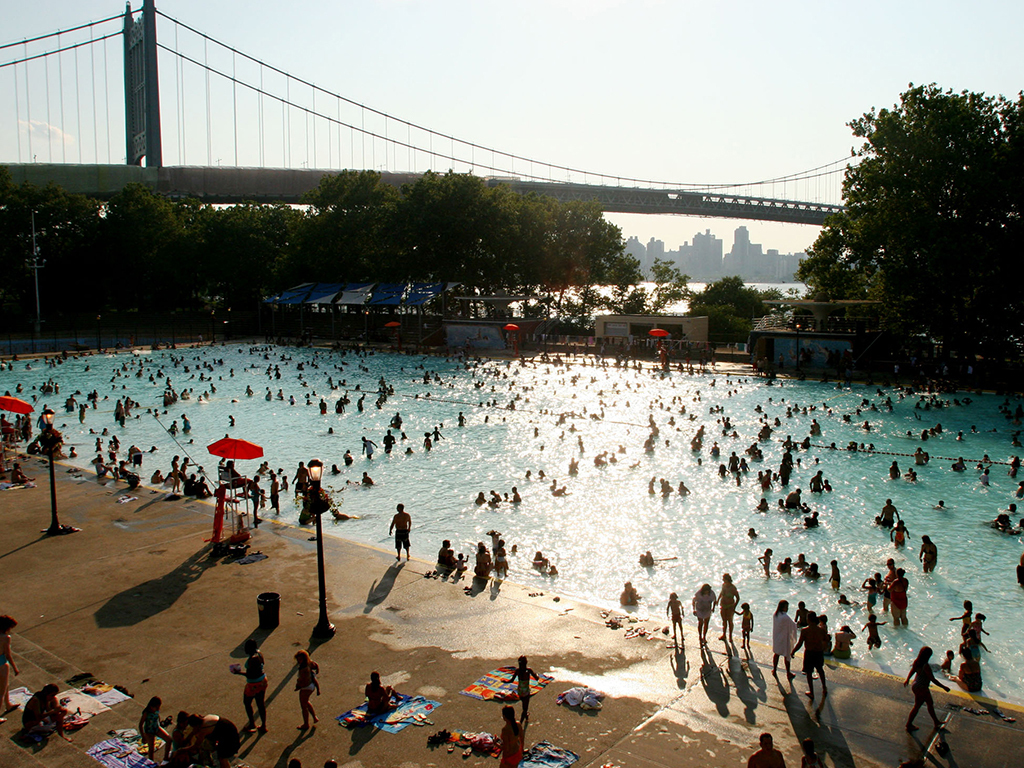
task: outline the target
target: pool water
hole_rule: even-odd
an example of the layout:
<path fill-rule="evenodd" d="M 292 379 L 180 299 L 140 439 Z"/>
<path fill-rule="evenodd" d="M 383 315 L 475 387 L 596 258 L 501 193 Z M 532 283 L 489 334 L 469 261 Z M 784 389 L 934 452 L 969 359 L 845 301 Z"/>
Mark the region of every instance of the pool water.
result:
<path fill-rule="evenodd" d="M 828 614 L 831 632 L 848 623 L 857 634 L 852 663 L 904 675 L 919 646 L 931 644 L 938 658 L 958 644 L 963 599 L 987 616 L 983 671 L 987 695 L 1018 701 L 1024 677 L 1024 651 L 1015 640 L 1024 594 L 1015 579 L 1022 538 L 997 532 L 987 524 L 1012 501 L 1017 484 L 1004 464 L 992 465 L 990 486 L 982 487 L 975 464 L 986 452 L 995 461 L 1009 461 L 1014 426 L 999 411 L 1003 396 L 958 394 L 963 404 L 922 411 L 894 389 L 785 381 L 769 387 L 761 380 L 715 374 L 670 376 L 612 368 L 508 365 L 500 360 L 469 369 L 441 358 L 380 353 L 364 356 L 285 348 L 250 353 L 249 348 L 218 347 L 174 352 L 161 352 L 73 359 L 52 368 L 36 362 L 0 372 L 0 392 L 22 383 L 30 400 L 49 378 L 60 384 L 60 395 L 39 396 L 35 404 L 53 407 L 67 443 L 77 445 L 81 467 L 95 456 L 93 429 L 110 428 L 126 451 L 130 444 L 160 449 L 144 457 L 144 482 L 157 467 L 167 472 L 173 455 L 187 453 L 215 477 L 216 460 L 204 447 L 227 434 L 259 443 L 272 468 L 284 467 L 291 478 L 298 463 L 316 456 L 342 470 L 323 479 L 352 521 L 324 521 L 328 533 L 391 549 L 388 527 L 397 502 L 413 514 L 413 554 L 430 560 L 445 537 L 472 562 L 475 544 L 496 528 L 519 553 L 509 558 L 512 580 L 612 607 L 627 579 L 644 595 L 642 612 L 663 617 L 669 592 L 677 591 L 686 606 L 703 581 L 718 591 L 722 573 L 729 572 L 755 616 L 754 637 L 769 639 L 772 611 L 780 598 Z M 786 434 L 799 441 L 808 435 L 812 417 L 823 427 L 816 444 L 874 443 L 877 454 L 813 447 L 793 452 L 798 461 L 788 489 L 803 488 L 805 501 L 820 513 L 820 528 L 804 530 L 802 516 L 774 509 L 784 490 L 777 483 L 766 494 L 773 510 L 758 514 L 757 471 L 779 466 Z M 889 556 L 906 571 L 910 584 L 909 628 L 882 627 L 882 649 L 865 650 L 863 579 L 884 569 Z M 733 450 L 741 457 L 760 429 L 759 404 L 768 418 L 782 421 L 740 485 L 716 471 Z M 872 524 L 887 498 L 892 498 L 911 532 L 907 548 L 895 549 L 886 530 Z M 822 569 L 820 581 L 774 573 L 774 563 L 803 552 Z M 893 457 L 904 471 L 914 463 L 909 455 L 919 444 L 934 457 L 915 483 L 887 479 Z M 79 390 L 78 401 L 95 388 L 102 399 L 83 424 L 62 408 L 67 395 Z M 160 369 L 172 378 L 174 389 L 193 388 L 193 398 L 162 412 Z M 929 535 L 940 551 L 936 573 L 923 575 L 918 558 L 921 534 Z M 407 437 L 385 456 L 382 438 L 394 413 L 401 412 Z M 473 504 L 478 491 L 509 493 L 515 485 L 524 501 L 492 507 Z M 861 605 L 841 609 L 827 579 L 832 558 L 840 563 L 843 593 Z M 114 404 L 126 394 L 143 405 L 123 429 L 113 421 Z M 651 477 L 688 485 L 690 496 L 648 494 Z M 536 549 L 558 565 L 559 577 L 542 576 L 529 564 Z M 173 440 L 163 428 L 187 413 L 193 432 Z M 820 468 L 834 492 L 809 495 L 808 480 Z M 768 546 L 774 550 L 773 577 L 767 580 L 756 559 Z M 373 405 L 381 376 L 395 390 L 381 409 Z M 423 450 L 423 434 L 441 424 L 442 439 L 429 454 Z M 701 454 L 690 451 L 690 440 L 701 423 L 708 430 Z M 282 518 L 298 520 L 291 492 L 281 496 Z M 651 417 L 660 431 L 653 453 L 643 451 Z M 381 446 L 370 461 L 359 454 L 361 435 Z M 881 406 L 891 396 L 895 408 L 855 413 L 864 398 Z M 638 566 L 638 555 L 648 550 L 665 561 L 650 569 Z M 729 416 L 740 438 L 722 436 L 721 416 Z M 343 416 L 334 414 L 335 401 L 347 392 L 352 401 Z M 921 443 L 920 432 L 940 422 L 942 434 Z M 618 462 L 597 468 L 593 457 L 607 450 Z M 969 471 L 953 473 L 948 457 L 966 458 Z M 372 489 L 351 485 L 366 471 L 376 481 Z M 553 477 L 569 494 L 555 498 L 548 489 Z M 268 387 L 297 401 L 263 399 Z M 341 460 L 346 448 L 357 458 L 348 469 Z M 579 475 L 568 476 L 569 459 L 579 460 Z M 716 439 L 723 452 L 720 460 L 708 453 Z M 254 461 L 238 463 L 244 473 L 259 467 Z M 328 415 L 318 413 L 320 396 L 327 400 Z M 547 481 L 525 478 L 543 469 Z M 458 412 L 466 414 L 466 427 L 457 427 Z M 145 409 L 161 407 L 159 422 Z M 208 403 L 195 400 L 212 386 Z M 328 376 L 345 386 L 331 391 Z M 932 509 L 943 498 L 948 511 Z M 365 393 L 364 412 L 355 403 Z"/>

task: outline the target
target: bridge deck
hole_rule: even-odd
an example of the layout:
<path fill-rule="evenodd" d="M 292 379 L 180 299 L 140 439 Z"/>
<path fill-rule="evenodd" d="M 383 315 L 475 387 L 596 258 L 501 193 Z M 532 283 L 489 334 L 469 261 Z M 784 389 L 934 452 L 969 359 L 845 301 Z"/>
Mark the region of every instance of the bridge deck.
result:
<path fill-rule="evenodd" d="M 122 165 L 10 164 L 9 168 L 15 183 L 28 182 L 38 186 L 54 183 L 71 192 L 108 200 L 129 183 L 139 183 L 158 193 L 174 198 L 194 197 L 209 203 L 228 204 L 246 201 L 299 203 L 305 193 L 315 188 L 328 171 L 308 169 L 277 169 L 189 166 L 152 168 Z M 490 187 L 505 183 L 518 193 L 547 195 L 562 201 L 597 201 L 605 212 L 652 214 L 671 214 L 784 222 L 821 226 L 827 217 L 842 210 L 842 206 L 718 193 L 595 185 L 492 178 L 485 181 Z M 415 182 L 421 175 L 416 173 L 382 172 L 382 181 L 395 186 Z"/>

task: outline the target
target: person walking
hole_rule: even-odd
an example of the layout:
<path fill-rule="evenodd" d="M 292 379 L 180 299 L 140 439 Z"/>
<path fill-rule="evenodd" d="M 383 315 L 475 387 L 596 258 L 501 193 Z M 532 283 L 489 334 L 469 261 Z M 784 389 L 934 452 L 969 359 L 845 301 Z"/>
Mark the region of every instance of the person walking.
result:
<path fill-rule="evenodd" d="M 302 725 L 298 726 L 297 730 L 305 730 L 309 728 L 309 720 L 311 716 L 314 725 L 319 721 L 314 708 L 310 702 L 311 695 L 315 691 L 319 696 L 320 690 L 317 675 L 319 671 L 317 663 L 311 659 L 308 652 L 303 649 L 295 653 L 295 658 L 298 668 L 295 689 L 298 693 L 300 708 L 303 720 Z"/>
<path fill-rule="evenodd" d="M 949 688 L 936 679 L 929 663 L 933 652 L 931 647 L 925 645 L 920 650 L 904 682 L 904 687 L 908 686 L 913 677 L 911 689 L 914 694 L 915 701 L 906 723 L 906 732 L 916 731 L 918 727 L 912 724 L 922 705 L 927 707 L 928 712 L 932 719 L 936 730 L 940 731 L 945 730 L 943 723 L 939 720 L 935 712 L 933 699 L 931 694 L 930 687 L 933 683 L 948 692 Z"/>
<path fill-rule="evenodd" d="M 0 620 L 0 723 L 6 722 L 3 716 L 16 709 L 12 704 L 9 697 L 9 683 L 11 670 L 15 676 L 20 674 L 12 656 L 10 632 L 17 626 L 17 621 L 8 615 L 1 615 Z"/>
<path fill-rule="evenodd" d="M 720 640 L 726 640 L 731 645 L 733 641 L 733 632 L 734 618 L 740 597 L 729 573 L 725 573 L 722 577 L 723 581 L 719 594 L 719 607 L 722 620 L 723 630 Z"/>
<path fill-rule="evenodd" d="M 791 671 L 791 661 L 793 650 L 798 638 L 798 629 L 795 621 L 788 615 L 789 603 L 785 600 L 780 600 L 773 618 L 773 675 L 777 675 L 777 665 L 781 656 L 784 661 L 788 680 L 792 680 L 796 677 Z"/>
<path fill-rule="evenodd" d="M 246 679 L 243 697 L 243 703 L 248 719 L 248 725 L 242 730 L 250 733 L 258 730 L 261 734 L 267 732 L 266 719 L 265 694 L 268 687 L 267 678 L 264 669 L 264 659 L 255 639 L 251 638 L 245 641 L 244 650 L 248 657 L 244 666 L 244 671 L 239 669 L 238 674 L 244 674 Z M 252 704 L 255 702 L 261 721 L 261 725 L 257 730 Z"/>
<path fill-rule="evenodd" d="M 517 685 L 517 694 L 522 704 L 522 720 L 528 719 L 528 712 L 531 695 L 530 679 L 539 681 L 539 677 L 528 665 L 528 658 L 524 655 L 518 658 L 518 665 L 506 682 L 511 682 L 516 681 Z"/>
<path fill-rule="evenodd" d="M 814 700 L 814 672 L 817 671 L 822 684 L 822 695 L 827 696 L 827 686 L 824 669 L 824 653 L 826 641 L 826 631 L 821 626 L 815 612 L 808 612 L 807 619 L 807 624 L 801 632 L 799 639 L 793 650 L 794 655 L 802 646 L 804 650 L 803 670 L 807 678 L 808 688 L 807 696 Z"/>

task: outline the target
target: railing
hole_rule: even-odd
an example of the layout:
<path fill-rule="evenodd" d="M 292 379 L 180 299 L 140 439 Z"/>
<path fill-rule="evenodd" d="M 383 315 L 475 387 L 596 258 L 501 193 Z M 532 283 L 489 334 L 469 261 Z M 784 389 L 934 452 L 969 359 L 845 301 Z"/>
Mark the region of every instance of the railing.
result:
<path fill-rule="evenodd" d="M 784 330 L 793 328 L 792 318 L 784 314 L 769 314 L 758 319 L 754 322 L 752 330 L 756 331 L 773 330 Z"/>

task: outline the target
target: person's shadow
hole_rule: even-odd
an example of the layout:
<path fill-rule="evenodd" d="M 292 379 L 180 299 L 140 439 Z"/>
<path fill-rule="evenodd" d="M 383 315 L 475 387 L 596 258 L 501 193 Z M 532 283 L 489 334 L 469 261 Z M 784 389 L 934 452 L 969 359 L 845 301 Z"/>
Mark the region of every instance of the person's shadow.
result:
<path fill-rule="evenodd" d="M 700 650 L 702 663 L 700 671 L 700 679 L 706 695 L 711 702 L 715 705 L 721 717 L 729 717 L 729 710 L 728 703 L 730 698 L 729 687 L 729 681 L 718 665 L 712 653 L 706 646 L 702 646 Z"/>
<path fill-rule="evenodd" d="M 390 593 L 399 574 L 404 567 L 403 563 L 399 561 L 390 565 L 385 573 L 379 581 L 374 581 L 368 593 L 364 610 L 364 614 L 370 614 L 373 609 L 387 598 Z"/>
<path fill-rule="evenodd" d="M 690 668 L 685 652 L 685 647 L 677 645 L 675 649 L 674 653 L 670 659 L 671 666 L 677 680 L 677 687 L 681 690 L 685 690 L 688 673 Z"/>
<path fill-rule="evenodd" d="M 208 558 L 209 546 L 204 546 L 167 574 L 127 588 L 111 598 L 95 612 L 94 619 L 98 628 L 116 628 L 136 625 L 170 608 L 185 592 L 190 585 L 201 577 L 207 568 L 216 566 L 217 562 Z"/>

